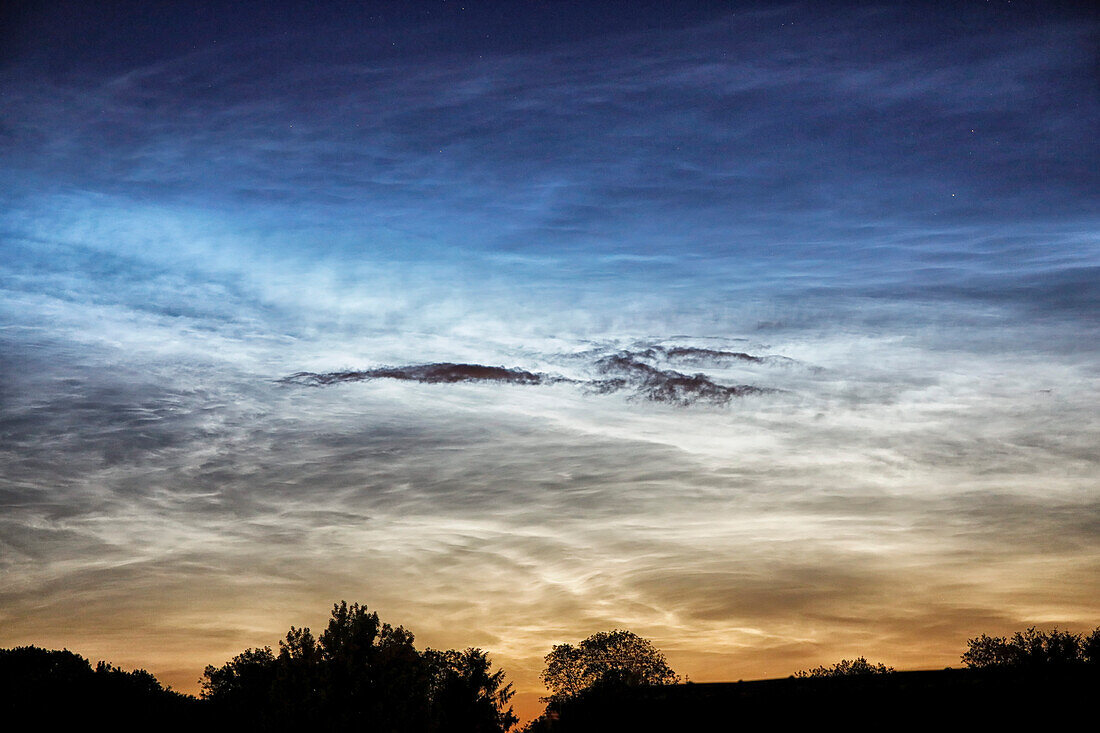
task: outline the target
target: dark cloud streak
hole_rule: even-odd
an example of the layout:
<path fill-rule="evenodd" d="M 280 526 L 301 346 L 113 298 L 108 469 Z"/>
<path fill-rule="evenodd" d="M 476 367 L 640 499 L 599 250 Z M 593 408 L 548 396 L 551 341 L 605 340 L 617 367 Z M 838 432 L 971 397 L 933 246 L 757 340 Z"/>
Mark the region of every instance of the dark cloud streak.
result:
<path fill-rule="evenodd" d="M 667 403 L 686 407 L 701 402 L 716 404 L 726 404 L 736 397 L 763 394 L 776 391 L 749 385 L 726 386 L 716 383 L 702 373 L 687 375 L 676 371 L 659 369 L 635 358 L 628 353 L 606 356 L 597 362 L 596 367 L 603 374 L 613 375 L 611 379 L 592 383 L 593 390 L 602 393 L 614 392 L 626 388 L 632 388 L 636 395 L 650 401 Z"/>
<path fill-rule="evenodd" d="M 529 371 L 515 367 L 492 366 L 443 362 L 321 373 L 297 372 L 277 381 L 284 384 L 320 387 L 343 383 L 387 379 L 428 384 L 491 383 L 521 385 L 575 384 L 594 394 L 608 394 L 621 391 L 631 391 L 635 397 L 648 401 L 688 407 L 698 403 L 727 404 L 735 398 L 778 391 L 750 385 L 727 386 L 716 382 L 703 373 L 687 374 L 654 366 L 644 361 L 662 358 L 721 363 L 732 360 L 757 364 L 764 364 L 766 359 L 745 353 L 693 347 L 666 347 L 654 345 L 635 351 L 623 351 L 597 358 L 592 365 L 600 379 L 578 379 Z"/>
<path fill-rule="evenodd" d="M 338 383 L 367 381 L 375 379 L 391 379 L 432 384 L 449 384 L 467 382 L 492 382 L 528 385 L 544 384 L 568 380 L 530 372 L 520 369 L 474 364 L 432 363 L 397 367 L 382 367 L 368 370 L 321 373 L 299 372 L 279 380 L 283 383 L 313 386 L 325 386 Z"/>

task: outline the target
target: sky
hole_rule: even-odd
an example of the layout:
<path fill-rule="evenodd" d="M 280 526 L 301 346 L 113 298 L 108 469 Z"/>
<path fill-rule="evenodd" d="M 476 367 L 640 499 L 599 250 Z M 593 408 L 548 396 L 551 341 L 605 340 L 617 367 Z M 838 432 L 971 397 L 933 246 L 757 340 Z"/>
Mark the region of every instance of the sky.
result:
<path fill-rule="evenodd" d="M 195 693 L 203 667 L 278 640 L 292 624 L 322 628 L 333 601 L 361 601 L 432 648 L 480 646 L 510 675 L 522 715 L 538 713 L 542 659 L 552 645 L 623 627 L 651 639 L 677 672 L 699 682 L 775 677 L 860 654 L 903 670 L 958 665 L 967 637 L 1036 625 L 1081 631 L 1100 624 L 1100 19 L 1084 2 L 728 3 L 451 2 L 410 3 L 23 3 L 4 4 L 0 43 L 0 645 L 39 644 L 150 671 L 177 689 Z"/>

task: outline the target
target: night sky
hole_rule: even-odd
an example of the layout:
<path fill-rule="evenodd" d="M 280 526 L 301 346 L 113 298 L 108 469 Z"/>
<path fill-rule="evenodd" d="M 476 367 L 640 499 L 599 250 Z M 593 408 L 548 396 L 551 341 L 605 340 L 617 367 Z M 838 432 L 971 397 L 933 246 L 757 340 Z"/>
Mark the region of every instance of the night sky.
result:
<path fill-rule="evenodd" d="M 204 666 L 277 640 L 291 624 L 321 627 L 333 600 L 361 601 L 435 648 L 482 646 L 510 674 L 523 714 L 540 710 L 538 672 L 551 645 L 622 627 L 652 639 L 695 682 L 778 676 L 859 653 L 904 670 L 957 665 L 967 637 L 1035 624 L 1081 630 L 1100 623 L 1100 18 L 1082 2 L 867 3 L 451 3 L 224 3 L 7 3 L 0 19 L 0 646 L 36 643 L 147 670 L 192 693 Z"/>

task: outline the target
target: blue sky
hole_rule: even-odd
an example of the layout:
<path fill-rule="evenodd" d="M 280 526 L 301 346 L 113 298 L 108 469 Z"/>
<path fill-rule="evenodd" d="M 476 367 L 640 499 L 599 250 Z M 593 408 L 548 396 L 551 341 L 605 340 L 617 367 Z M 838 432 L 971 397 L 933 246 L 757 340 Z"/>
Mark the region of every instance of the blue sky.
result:
<path fill-rule="evenodd" d="M 541 658 L 552 644 L 622 625 L 655 639 L 679 671 L 704 680 L 787 674 L 847 654 L 879 656 L 898 667 L 950 665 L 966 636 L 1027 623 L 1096 624 L 1100 145 L 1095 13 L 1054 3 L 970 3 L 943 5 L 694 4 L 682 12 L 636 4 L 365 4 L 304 11 L 277 4 L 201 10 L 173 3 L 92 11 L 75 4 L 17 6 L 6 24 L 0 80 L 0 500 L 1 643 L 48 643 L 150 668 L 189 690 L 203 667 L 315 619 L 337 598 L 363 601 L 434 645 L 480 644 L 495 653 L 532 705 Z M 315 387 L 279 382 L 282 377 L 433 363 L 497 365 L 547 376 L 542 384 L 374 378 Z M 697 372 L 713 385 L 761 388 L 730 401 L 662 390 Z M 617 354 L 645 368 L 608 367 Z"/>

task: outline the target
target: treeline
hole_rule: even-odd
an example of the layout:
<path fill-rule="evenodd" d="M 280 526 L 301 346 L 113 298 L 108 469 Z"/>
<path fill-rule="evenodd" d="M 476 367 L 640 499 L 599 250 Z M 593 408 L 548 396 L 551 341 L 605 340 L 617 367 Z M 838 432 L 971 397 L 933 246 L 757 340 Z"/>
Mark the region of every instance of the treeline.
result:
<path fill-rule="evenodd" d="M 1087 635 L 1056 630 L 1042 631 L 1033 626 L 1010 637 L 992 637 L 985 635 L 968 640 L 968 649 L 962 656 L 962 661 L 970 668 L 1046 667 L 1085 664 L 1100 665 L 1100 626 Z"/>
<path fill-rule="evenodd" d="M 1057 630 L 1043 631 L 1032 627 L 1008 637 L 979 636 L 968 640 L 968 649 L 960 658 L 967 668 L 903 673 L 861 657 L 797 672 L 786 679 L 735 683 L 681 684 L 655 648 L 629 640 L 629 632 L 595 635 L 576 647 L 561 645 L 548 654 L 543 680 L 551 691 L 544 714 L 527 726 L 526 733 L 591 733 L 613 730 L 645 731 L 710 730 L 756 727 L 778 730 L 798 730 L 829 724 L 844 725 L 856 718 L 894 729 L 941 728 L 953 730 L 1030 726 L 1040 730 L 1064 729 L 1086 711 L 1081 706 L 1100 693 L 1100 626 L 1087 635 Z M 633 650 L 633 662 L 623 666 L 625 650 Z M 607 649 L 608 638 L 619 640 Z"/>
<path fill-rule="evenodd" d="M 50 650 L 33 646 L 0 649 L 0 715 L 8 722 L 25 718 L 28 713 L 33 714 L 40 729 L 49 730 L 66 721 L 103 719 L 126 723 L 153 723 L 167 720 L 197 722 L 203 718 L 203 704 L 193 697 L 181 694 L 163 686 L 152 674 L 142 669 L 125 671 L 101 661 L 93 668 L 88 659 L 67 650 Z"/>
<path fill-rule="evenodd" d="M 509 703 L 514 693 L 502 670 L 495 670 L 486 653 L 474 648 L 463 650 L 417 650 L 410 631 L 381 622 L 377 614 L 362 606 L 343 602 L 334 605 L 327 627 L 316 638 L 310 629 L 292 627 L 275 651 L 270 647 L 247 649 L 220 667 L 207 666 L 200 682 L 202 700 L 170 690 L 145 670 L 126 672 L 101 661 L 94 670 L 88 660 L 72 652 L 26 647 L 0 650 L 0 722 L 28 720 L 36 727 L 48 731 L 94 720 L 128 729 L 148 726 L 161 730 L 231 730 L 240 731 L 359 730 L 380 733 L 505 733 L 518 722 Z"/>

